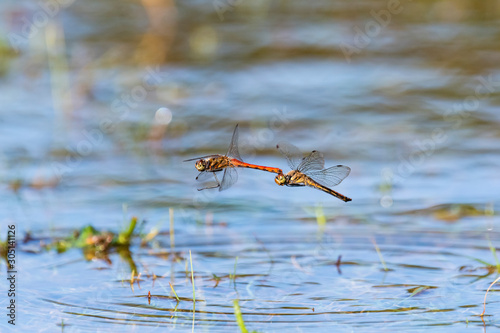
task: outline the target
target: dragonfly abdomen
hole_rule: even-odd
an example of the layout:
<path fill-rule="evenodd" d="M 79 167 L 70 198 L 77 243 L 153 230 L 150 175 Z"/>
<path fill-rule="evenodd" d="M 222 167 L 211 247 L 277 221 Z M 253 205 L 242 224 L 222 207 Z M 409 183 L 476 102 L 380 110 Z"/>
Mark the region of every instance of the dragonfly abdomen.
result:
<path fill-rule="evenodd" d="M 231 159 L 231 163 L 235 166 L 238 167 L 255 169 L 274 173 L 281 174 L 283 173 L 281 169 L 277 168 L 264 166 L 247 163 L 240 161 L 236 159 Z"/>
<path fill-rule="evenodd" d="M 327 187 L 320 184 L 309 178 L 306 178 L 304 182 L 305 182 L 305 185 L 321 190 L 345 202 L 348 202 L 353 200 Z"/>

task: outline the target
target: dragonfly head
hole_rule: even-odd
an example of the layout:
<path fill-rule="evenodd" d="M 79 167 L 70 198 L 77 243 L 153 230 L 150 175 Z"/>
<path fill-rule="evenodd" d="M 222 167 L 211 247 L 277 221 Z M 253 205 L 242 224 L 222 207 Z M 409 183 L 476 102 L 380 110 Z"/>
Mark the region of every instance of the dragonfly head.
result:
<path fill-rule="evenodd" d="M 201 172 L 205 170 L 206 169 L 205 162 L 203 159 L 199 159 L 201 160 L 198 160 L 195 164 L 196 169 Z"/>
<path fill-rule="evenodd" d="M 277 184 L 281 186 L 285 185 L 286 181 L 286 176 L 283 174 L 282 173 L 278 174 L 275 178 L 276 185 Z"/>

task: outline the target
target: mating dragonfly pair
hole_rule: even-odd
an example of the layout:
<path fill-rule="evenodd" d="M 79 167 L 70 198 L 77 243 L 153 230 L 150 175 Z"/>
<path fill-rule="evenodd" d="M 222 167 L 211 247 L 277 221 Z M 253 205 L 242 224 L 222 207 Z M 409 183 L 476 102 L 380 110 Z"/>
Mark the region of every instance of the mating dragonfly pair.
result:
<path fill-rule="evenodd" d="M 275 182 L 281 186 L 309 186 L 323 191 L 346 202 L 353 200 L 329 188 L 339 184 L 350 174 L 350 168 L 346 166 L 340 165 L 324 168 L 324 158 L 322 153 L 314 150 L 307 156 L 303 158 L 299 149 L 292 145 L 287 143 L 280 143 L 276 146 L 280 152 L 284 155 L 289 165 L 292 170 L 286 174 L 283 174 L 282 169 L 257 165 L 243 162 L 238 151 L 238 125 L 236 124 L 227 155 L 216 154 L 185 160 L 186 161 L 192 161 L 196 160 L 195 167 L 200 173 L 195 179 L 202 180 L 212 176 L 215 178 L 215 185 L 199 189 L 217 188 L 221 191 L 227 189 L 236 182 L 238 177 L 236 168 L 240 167 L 247 168 L 256 169 L 269 172 L 276 173 Z M 221 181 L 217 178 L 216 172 L 224 171 Z"/>

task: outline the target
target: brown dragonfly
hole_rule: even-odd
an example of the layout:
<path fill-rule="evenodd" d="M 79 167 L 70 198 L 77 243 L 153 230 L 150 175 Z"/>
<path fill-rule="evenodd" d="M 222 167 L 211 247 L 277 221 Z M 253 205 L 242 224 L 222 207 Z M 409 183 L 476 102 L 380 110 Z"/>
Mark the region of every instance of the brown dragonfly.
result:
<path fill-rule="evenodd" d="M 233 134 L 228 151 L 226 155 L 214 154 L 186 160 L 183 162 L 196 160 L 195 167 L 201 173 L 195 178 L 198 180 L 203 180 L 212 176 L 213 175 L 215 179 L 215 185 L 197 189 L 201 190 L 218 187 L 220 191 L 227 189 L 237 181 L 238 177 L 236 167 L 256 169 L 279 174 L 283 174 L 282 169 L 257 165 L 243 162 L 238 151 L 238 125 L 236 125 Z M 222 178 L 220 182 L 216 174 L 216 172 L 224 171 Z"/>
<path fill-rule="evenodd" d="M 302 158 L 302 155 L 298 148 L 288 143 L 279 143 L 277 146 L 278 150 L 284 155 L 287 160 L 288 164 L 292 170 L 286 174 L 278 174 L 275 178 L 275 182 L 281 186 L 308 186 L 318 189 L 336 197 L 346 202 L 353 200 L 329 188 L 340 184 L 349 174 L 351 169 L 343 165 L 337 165 L 324 169 L 324 155 L 314 149 L 308 156 Z"/>

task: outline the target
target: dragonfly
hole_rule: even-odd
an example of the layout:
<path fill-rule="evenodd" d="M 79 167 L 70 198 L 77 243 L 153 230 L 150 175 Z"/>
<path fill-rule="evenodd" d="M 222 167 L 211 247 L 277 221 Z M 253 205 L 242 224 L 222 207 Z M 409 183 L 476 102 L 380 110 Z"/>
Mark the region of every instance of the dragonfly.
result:
<path fill-rule="evenodd" d="M 284 155 L 291 169 L 287 174 L 278 174 L 275 178 L 275 182 L 281 186 L 307 186 L 315 188 L 325 192 L 345 202 L 353 200 L 329 188 L 339 184 L 348 176 L 351 170 L 348 166 L 340 165 L 334 166 L 324 169 L 324 157 L 322 153 L 314 150 L 307 156 L 302 158 L 302 154 L 299 149 L 291 144 L 282 142 L 276 146 L 282 155 Z"/>
<path fill-rule="evenodd" d="M 270 167 L 247 163 L 243 162 L 240 156 L 238 148 L 238 123 L 234 130 L 227 154 L 225 155 L 216 154 L 199 157 L 186 160 L 184 162 L 196 160 L 195 167 L 201 173 L 195 178 L 198 180 L 202 180 L 213 175 L 215 179 L 215 185 L 198 189 L 199 191 L 212 188 L 219 188 L 220 192 L 232 186 L 237 181 L 238 177 L 236 169 L 237 167 L 255 169 L 279 174 L 283 174 L 282 170 L 278 168 Z M 219 182 L 219 180 L 216 173 L 221 171 L 224 171 L 222 178 Z"/>

